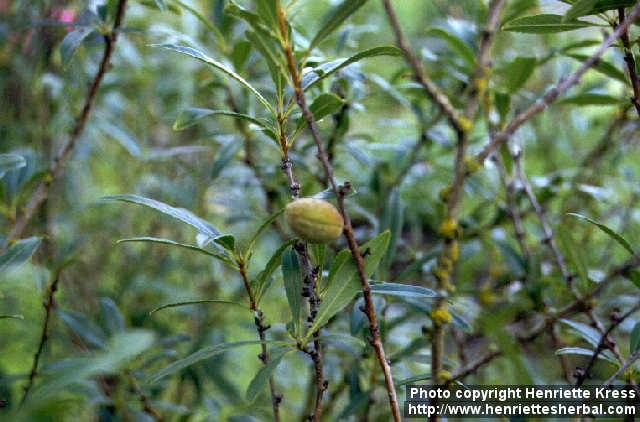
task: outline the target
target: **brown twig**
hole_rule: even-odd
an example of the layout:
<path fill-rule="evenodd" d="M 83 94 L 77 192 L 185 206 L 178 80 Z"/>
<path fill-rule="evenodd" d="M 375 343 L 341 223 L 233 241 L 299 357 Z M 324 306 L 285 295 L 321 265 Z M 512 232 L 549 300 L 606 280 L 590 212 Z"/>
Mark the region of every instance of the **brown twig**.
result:
<path fill-rule="evenodd" d="M 238 260 L 237 265 L 238 263 L 239 272 L 242 278 L 245 289 L 249 297 L 250 310 L 254 313 L 254 321 L 261 343 L 261 353 L 257 356 L 265 366 L 269 361 L 269 356 L 266 343 L 266 331 L 270 330 L 270 325 L 265 324 L 263 312 L 259 309 L 255 299 L 255 295 L 251 286 L 244 262 L 242 260 Z M 274 379 L 271 375 L 269 378 L 269 383 L 274 421 L 279 422 L 280 418 L 279 408 L 282 401 L 282 395 L 277 392 Z"/>
<path fill-rule="evenodd" d="M 305 275 L 302 296 L 308 298 L 309 307 L 308 328 L 312 327 L 317 315 L 320 304 L 320 298 L 318 292 L 317 285 L 319 274 L 319 268 L 312 268 L 309 258 L 306 245 L 300 242 L 296 244 L 295 249 L 301 260 L 302 267 Z M 313 350 L 306 347 L 300 349 L 305 353 L 310 356 L 314 364 L 316 392 L 315 404 L 313 412 L 308 419 L 314 422 L 319 422 L 322 415 L 322 402 L 324 393 L 328 387 L 328 383 L 324 377 L 322 349 L 320 339 L 320 333 L 317 331 L 313 333 Z"/>
<path fill-rule="evenodd" d="M 430 98 L 445 115 L 456 132 L 464 132 L 466 125 L 463 118 L 457 110 L 453 106 L 447 97 L 430 78 L 426 76 L 419 60 L 412 51 L 408 41 L 403 32 L 396 14 L 390 0 L 383 0 L 383 4 L 390 24 L 394 33 L 396 40 L 396 44 L 402 51 L 408 63 L 412 69 L 414 78 L 423 88 Z"/>
<path fill-rule="evenodd" d="M 569 271 L 564 257 L 557 245 L 552 227 L 548 222 L 546 217 L 546 213 L 536 196 L 531 185 L 528 180 L 524 172 L 522 164 L 522 150 L 520 148 L 512 154 L 513 158 L 515 175 L 533 208 L 536 215 L 543 229 L 544 237 L 543 242 L 548 245 L 552 253 L 553 258 L 567 286 L 571 289 L 573 288 L 573 276 Z"/>
<path fill-rule="evenodd" d="M 618 376 L 624 372 L 633 364 L 640 358 L 640 350 L 638 350 L 632 354 L 621 366 L 603 385 L 604 388 L 611 386 Z"/>
<path fill-rule="evenodd" d="M 359 278 L 362 285 L 362 290 L 365 304 L 364 311 L 369 320 L 369 326 L 371 335 L 369 340 L 374 349 L 384 375 L 389 402 L 394 421 L 400 421 L 401 417 L 397 397 L 389 363 L 386 358 L 374 309 L 370 285 L 365 271 L 364 260 L 354 234 L 349 215 L 346 210 L 344 198 L 350 189 L 350 184 L 346 183 L 342 186 L 338 186 L 333 174 L 333 167 L 329 161 L 313 115 L 308 107 L 301 84 L 300 75 L 295 57 L 289 39 L 288 25 L 286 21 L 285 11 L 278 2 L 278 17 L 283 48 L 287 59 L 288 68 L 295 95 L 296 101 L 309 128 L 313 139 L 316 145 L 318 158 L 321 162 L 326 174 L 326 178 L 337 200 L 339 210 L 344 220 L 344 227 L 343 232 L 352 255 L 356 263 Z"/>
<path fill-rule="evenodd" d="M 34 356 L 31 369 L 29 374 L 27 383 L 24 388 L 23 396 L 21 400 L 21 406 L 24 404 L 34 384 L 35 379 L 37 375 L 39 364 L 44 348 L 49 336 L 49 326 L 51 318 L 51 315 L 56 305 L 55 302 L 55 295 L 58 289 L 60 277 L 60 269 L 55 274 L 48 288 L 46 298 L 43 304 L 45 311 L 38 347 Z"/>
<path fill-rule="evenodd" d="M 640 2 L 631 11 L 629 15 L 615 30 L 585 62 L 572 74 L 566 78 L 561 79 L 557 84 L 542 97 L 528 108 L 514 117 L 509 124 L 494 137 L 475 157 L 479 163 L 483 163 L 499 146 L 505 142 L 525 123 L 530 119 L 542 111 L 570 88 L 577 84 L 588 69 L 597 64 L 601 57 L 607 50 L 628 28 L 640 15 Z"/>
<path fill-rule="evenodd" d="M 580 387 L 589 376 L 589 373 L 595 364 L 601 352 L 607 349 L 611 349 L 614 347 L 610 342 L 609 335 L 623 322 L 634 313 L 640 310 L 640 304 L 637 304 L 625 313 L 616 317 L 607 330 L 603 333 L 597 346 L 586 367 L 577 373 L 576 387 Z"/>
<path fill-rule="evenodd" d="M 634 95 L 630 100 L 637 112 L 638 116 L 640 116 L 640 81 L 638 78 L 635 59 L 631 47 L 631 43 L 627 29 L 619 36 L 623 44 L 624 54 L 624 58 L 627 68 Z M 619 8 L 618 12 L 620 23 L 625 20 L 625 8 Z"/>
<path fill-rule="evenodd" d="M 12 229 L 6 238 L 5 248 L 17 239 L 21 237 L 28 224 L 48 197 L 53 183 L 59 179 L 63 173 L 65 165 L 74 150 L 78 140 L 83 133 L 97 96 L 98 90 L 104 77 L 110 66 L 110 61 L 121 25 L 125 14 L 127 0 L 119 0 L 113 25 L 109 34 L 104 36 L 104 52 L 97 72 L 90 86 L 82 109 L 76 120 L 68 140 L 51 164 L 48 174 L 40 183 L 30 198 L 22 213 L 17 219 Z"/>
<path fill-rule="evenodd" d="M 126 375 L 129 381 L 129 383 L 134 393 L 137 395 L 141 405 L 142 405 L 143 412 L 147 414 L 157 422 L 163 422 L 163 418 L 160 414 L 152 405 L 148 397 L 147 396 L 138 384 L 135 378 L 131 374 L 127 372 Z"/>

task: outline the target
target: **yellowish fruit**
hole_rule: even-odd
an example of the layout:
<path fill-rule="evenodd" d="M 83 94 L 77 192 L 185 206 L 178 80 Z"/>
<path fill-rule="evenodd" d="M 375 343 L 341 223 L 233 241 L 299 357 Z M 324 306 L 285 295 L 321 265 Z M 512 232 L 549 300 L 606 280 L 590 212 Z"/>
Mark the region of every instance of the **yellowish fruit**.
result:
<path fill-rule="evenodd" d="M 335 207 L 330 203 L 324 200 L 311 198 L 302 198 L 294 201 L 288 204 L 285 209 L 285 218 L 290 228 L 302 239 L 311 243 L 328 243 L 334 241 L 341 235 L 344 223 L 341 215 Z"/>

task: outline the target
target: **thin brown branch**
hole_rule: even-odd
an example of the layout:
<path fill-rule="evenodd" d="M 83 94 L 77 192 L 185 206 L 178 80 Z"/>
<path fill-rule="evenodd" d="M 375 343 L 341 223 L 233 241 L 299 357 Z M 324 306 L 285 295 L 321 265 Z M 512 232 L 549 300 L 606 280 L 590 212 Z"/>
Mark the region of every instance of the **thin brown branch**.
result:
<path fill-rule="evenodd" d="M 346 183 L 342 186 L 338 186 L 333 174 L 333 168 L 328 158 L 313 115 L 307 104 L 301 84 L 300 72 L 290 43 L 288 27 L 286 20 L 285 11 L 282 7 L 278 7 L 278 14 L 281 40 L 287 60 L 288 68 L 295 94 L 296 101 L 309 128 L 317 149 L 317 155 L 325 171 L 326 177 L 337 200 L 339 210 L 344 220 L 344 227 L 343 232 L 352 255 L 356 263 L 359 278 L 362 285 L 362 289 L 365 306 L 364 311 L 369 320 L 370 336 L 369 340 L 375 351 L 384 376 L 391 412 L 395 421 L 400 421 L 401 417 L 397 397 L 390 366 L 386 356 L 380 335 L 380 331 L 375 314 L 370 286 L 365 270 L 364 260 L 354 234 L 350 218 L 345 206 L 345 197 L 350 188 L 350 184 Z"/>
<path fill-rule="evenodd" d="M 6 238 L 7 242 L 4 248 L 12 242 L 20 238 L 31 220 L 48 198 L 52 185 L 62 176 L 65 165 L 69 159 L 80 137 L 83 133 L 95 102 L 100 85 L 110 65 L 110 61 L 125 14 L 127 0 L 119 0 L 113 25 L 109 34 L 104 36 L 104 52 L 98 70 L 91 83 L 81 112 L 77 117 L 69 138 L 51 164 L 47 175 L 39 184 L 31 196 L 23 212 L 17 219 L 12 229 Z"/>
<path fill-rule="evenodd" d="M 640 358 L 640 350 L 638 350 L 632 354 L 621 366 L 603 385 L 604 388 L 611 386 L 615 381 L 619 375 L 623 373 Z"/>
<path fill-rule="evenodd" d="M 586 367 L 582 370 L 578 372 L 576 383 L 577 387 L 581 386 L 588 377 L 591 370 L 595 364 L 601 352 L 607 349 L 613 349 L 613 345 L 610 341 L 609 336 L 616 328 L 630 316 L 639 310 L 640 310 L 640 304 L 637 304 L 622 315 L 616 316 L 614 320 L 607 330 L 603 333 L 597 346 Z"/>
<path fill-rule="evenodd" d="M 25 403 L 32 388 L 37 374 L 40 361 L 44 348 L 49 336 L 49 327 L 52 313 L 56 305 L 55 302 L 55 295 L 58 289 L 60 277 L 60 269 L 54 275 L 47 291 L 47 295 L 43 304 L 45 311 L 38 347 L 34 356 L 31 369 L 29 374 L 27 383 L 24 388 L 23 396 L 21 400 L 21 405 Z"/>
<path fill-rule="evenodd" d="M 407 62 L 411 66 L 415 81 L 421 85 L 430 98 L 445 115 L 456 132 L 464 132 L 468 125 L 458 111 L 453 106 L 447 97 L 429 77 L 425 75 L 421 63 L 412 51 L 408 41 L 403 32 L 396 14 L 390 0 L 383 0 L 383 4 L 390 24 L 394 33 L 396 40 L 396 45 L 402 50 Z"/>
<path fill-rule="evenodd" d="M 632 104 L 635 108 L 639 117 L 640 115 L 640 81 L 638 78 L 635 59 L 631 47 L 630 38 L 627 29 L 621 34 L 620 38 L 622 42 L 624 51 L 624 59 L 627 66 L 629 77 L 633 90 L 633 97 L 630 99 Z M 619 8 L 618 12 L 620 23 L 625 20 L 625 8 Z"/>
<path fill-rule="evenodd" d="M 530 119 L 542 111 L 570 88 L 579 83 L 581 78 L 590 68 L 596 64 L 607 50 L 628 28 L 640 15 L 640 2 L 631 11 L 629 15 L 615 30 L 585 62 L 572 74 L 566 78 L 561 79 L 557 84 L 542 97 L 528 108 L 514 117 L 509 124 L 492 139 L 475 157 L 479 163 L 483 163 L 499 146 L 505 142 L 525 123 Z"/>
<path fill-rule="evenodd" d="M 548 245 L 552 253 L 553 258 L 567 286 L 571 289 L 573 288 L 573 276 L 569 271 L 564 257 L 557 244 L 553 230 L 546 217 L 546 213 L 536 196 L 531 185 L 523 171 L 522 160 L 522 151 L 519 150 L 513 153 L 513 158 L 515 175 L 519 182 L 533 208 L 536 215 L 543 229 L 544 237 L 543 242 Z"/>
<path fill-rule="evenodd" d="M 142 407 L 143 412 L 145 413 L 157 422 L 163 422 L 163 418 L 160 414 L 152 405 L 149 399 L 139 385 L 135 378 L 128 372 L 124 375 L 126 375 L 129 381 L 131 388 L 138 398 Z"/>
<path fill-rule="evenodd" d="M 318 292 L 317 285 L 319 274 L 319 268 L 311 268 L 311 264 L 309 258 L 306 245 L 299 242 L 296 246 L 296 251 L 301 260 L 302 267 L 305 275 L 302 296 L 308 298 L 309 307 L 308 328 L 312 327 L 317 315 L 320 304 L 320 298 Z M 313 333 L 313 349 L 305 348 L 300 348 L 303 352 L 310 356 L 314 364 L 316 392 L 315 403 L 313 413 L 309 416 L 309 420 L 316 422 L 320 421 L 322 414 L 322 401 L 324 393 L 328 387 L 328 383 L 324 377 L 322 349 L 320 339 L 320 333 L 317 331 Z"/>
<path fill-rule="evenodd" d="M 266 325 L 264 319 L 264 313 L 259 309 L 255 300 L 255 295 L 251 287 L 249 279 L 244 262 L 240 260 L 237 263 L 239 268 L 239 272 L 243 281 L 243 283 L 249 297 L 250 310 L 254 313 L 254 321 L 261 343 L 261 353 L 257 356 L 265 366 L 269 361 L 269 356 L 266 341 L 266 331 L 270 330 L 270 325 Z M 274 379 L 271 375 L 269 378 L 269 384 L 274 421 L 279 422 L 280 418 L 279 408 L 282 401 L 283 396 L 277 392 Z"/>

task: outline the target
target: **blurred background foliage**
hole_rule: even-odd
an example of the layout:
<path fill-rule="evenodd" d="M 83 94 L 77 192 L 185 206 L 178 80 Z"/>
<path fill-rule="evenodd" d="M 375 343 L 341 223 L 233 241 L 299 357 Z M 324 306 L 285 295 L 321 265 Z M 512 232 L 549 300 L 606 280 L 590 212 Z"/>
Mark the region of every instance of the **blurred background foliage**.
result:
<path fill-rule="evenodd" d="M 141 207 L 100 202 L 105 195 L 132 193 L 187 209 L 243 242 L 271 215 L 291 199 L 278 148 L 259 127 L 222 116 L 204 117 L 183 130 L 172 130 L 179 113 L 189 107 L 236 110 L 262 118 L 260 104 L 238 83 L 190 58 L 153 45 L 167 42 L 194 46 L 236 70 L 272 102 L 275 89 L 264 60 L 245 35 L 247 24 L 225 12 L 226 0 L 166 1 L 130 0 L 113 58 L 85 131 L 53 192 L 28 229 L 28 235 L 43 238 L 30 261 L 21 266 L 7 265 L 0 277 L 0 315 L 18 317 L 0 319 L 0 419 L 17 408 L 41 337 L 44 299 L 53 280 L 60 280 L 33 397 L 24 411 L 30 420 L 146 420 L 145 400 L 167 420 L 270 420 L 271 405 L 266 389 L 254 400 L 245 400 L 245 391 L 261 366 L 256 345 L 220 354 L 152 384 L 145 380 L 171 362 L 208 345 L 256 339 L 252 316 L 245 308 L 213 303 L 167 309 L 150 315 L 150 311 L 164 303 L 213 298 L 245 303 L 247 297 L 237 272 L 201 254 L 147 243 L 115 243 L 119 238 L 150 236 L 197 244 L 194 229 Z M 310 95 L 333 92 L 344 102 L 318 123 L 340 181 L 349 180 L 358 192 L 347 200 L 358 239 L 363 242 L 391 229 L 391 245 L 377 273 L 377 280 L 435 288 L 432 272 L 440 245 L 438 229 L 446 211 L 440 193 L 451 183 L 455 136 L 436 108 L 413 82 L 402 56 L 365 59 L 324 80 Z M 587 215 L 623 235 L 635 250 L 638 240 L 638 119 L 627 98 L 632 95 L 621 50 L 613 47 L 574 89 L 518 131 L 510 145 L 522 149 L 525 170 L 557 236 L 571 272 L 588 276 L 578 284 L 583 293 L 593 289 L 630 254 L 599 228 L 565 214 L 571 212 Z M 504 353 L 464 381 L 477 384 L 557 383 L 564 377 L 554 350 L 569 346 L 595 348 L 568 324 L 554 326 L 555 341 L 546 334 L 527 344 L 518 344 L 514 334 L 532 328 L 548 310 L 559 309 L 573 301 L 545 243 L 541 226 L 524 193 L 516 186 L 515 203 L 520 209 L 532 262 L 527 262 L 518 248 L 500 175 L 492 160 L 466 183 L 461 220 L 464 231 L 452 302 L 455 319 L 447 338 L 446 370 L 452 371 L 496 348 Z M 70 131 L 100 59 L 104 42 L 98 31 L 111 21 L 115 2 L 107 2 L 103 18 L 99 1 L 0 0 L 0 152 L 22 155 L 25 165 L 6 172 L 0 184 L 0 223 L 5 236 Z M 470 136 L 471 153 L 487 144 L 488 122 L 500 127 L 588 57 L 610 28 L 594 15 L 582 19 L 601 25 L 569 32 L 538 34 L 501 30 L 496 35 L 487 100 Z M 487 9 L 487 1 L 432 1 L 395 1 L 399 19 L 426 71 L 462 110 Z M 388 420 L 386 397 L 357 304 L 336 315 L 325 331 L 349 336 L 325 347 L 325 373 L 329 383 L 325 415 L 328 420 Z M 429 375 L 429 301 L 418 297 L 376 296 L 376 305 L 396 381 Z M 394 42 L 381 2 L 370 0 L 314 50 L 310 62 L 321 63 Z M 289 354 L 275 371 L 285 421 L 309 412 L 313 368 L 304 354 Z M 310 136 L 304 130 L 290 152 L 305 197 L 323 191 L 326 183 Z M 607 325 L 612 314 L 638 304 L 638 288 L 627 278 L 617 277 L 592 300 L 596 317 Z M 335 1 L 287 1 L 296 42 L 306 45 Z M 279 270 L 262 304 L 272 338 L 284 340 L 290 313 Z M 545 13 L 564 14 L 569 6 L 563 2 L 511 0 L 502 13 L 503 29 L 517 17 Z M 258 242 L 250 273 L 255 276 L 283 241 L 293 236 L 280 220 Z M 639 315 L 631 315 L 613 335 L 623 354 L 629 353 L 629 337 Z M 97 28 L 73 48 L 62 39 L 85 24 Z M 605 379 L 616 370 L 606 360 L 594 365 L 593 378 Z M 342 239 L 327 248 L 327 264 L 345 245 Z M 570 367 L 584 366 L 589 357 L 568 355 Z M 197 10 L 218 34 L 187 10 Z M 570 318 L 586 325 L 590 322 L 579 313 Z M 238 4 L 253 11 L 253 2 L 237 0 Z M 632 27 L 633 52 L 637 27 Z M 615 12 L 604 12 L 614 22 Z"/>

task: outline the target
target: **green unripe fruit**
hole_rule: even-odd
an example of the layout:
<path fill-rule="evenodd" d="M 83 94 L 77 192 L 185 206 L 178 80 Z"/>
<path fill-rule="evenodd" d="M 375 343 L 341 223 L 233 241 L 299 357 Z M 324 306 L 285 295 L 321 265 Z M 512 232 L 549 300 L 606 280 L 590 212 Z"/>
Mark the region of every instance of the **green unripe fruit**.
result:
<path fill-rule="evenodd" d="M 285 218 L 290 228 L 302 239 L 311 243 L 328 243 L 334 241 L 341 235 L 344 223 L 341 215 L 335 207 L 330 203 L 321 199 L 307 198 L 302 198 L 294 201 L 288 204 L 285 209 Z"/>

